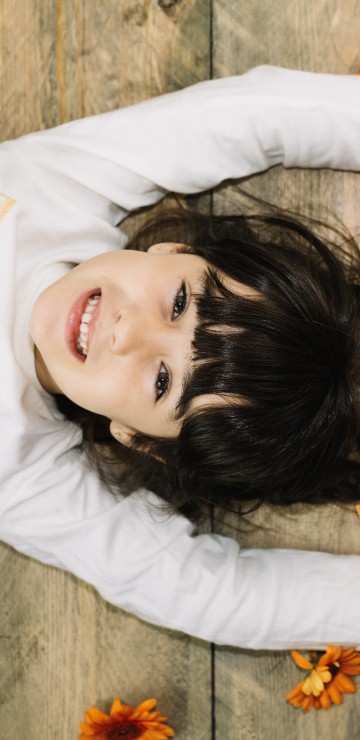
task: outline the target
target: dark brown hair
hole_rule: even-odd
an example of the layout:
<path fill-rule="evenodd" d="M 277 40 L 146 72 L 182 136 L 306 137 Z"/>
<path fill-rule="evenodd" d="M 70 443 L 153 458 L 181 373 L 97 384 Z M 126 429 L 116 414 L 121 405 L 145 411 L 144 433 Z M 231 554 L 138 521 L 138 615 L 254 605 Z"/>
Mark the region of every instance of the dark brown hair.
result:
<path fill-rule="evenodd" d="M 229 216 L 209 216 L 179 210 L 146 225 L 130 243 L 129 248 L 146 248 L 156 241 L 182 241 L 191 245 L 191 251 L 205 258 L 211 266 L 202 295 L 198 298 L 198 320 L 193 343 L 194 371 L 183 392 L 178 411 L 183 421 L 179 439 L 168 441 L 137 435 L 130 451 L 106 439 L 106 454 L 98 458 L 100 474 L 107 479 L 108 460 L 115 455 L 120 488 L 133 489 L 142 485 L 149 487 L 175 508 L 194 518 L 207 502 L 229 509 L 247 502 L 258 504 L 264 501 L 284 505 L 300 501 L 314 503 L 359 501 L 360 466 L 357 457 L 359 449 L 359 249 L 354 239 L 336 230 L 273 210 L 266 213 Z M 252 289 L 258 297 L 240 296 L 226 288 L 220 277 L 222 273 Z M 190 411 L 193 398 L 210 393 L 222 397 L 222 404 Z M 94 419 L 85 423 L 87 439 L 94 437 Z M 157 460 L 138 451 L 150 448 L 156 453 Z M 218 326 L 227 327 L 226 331 L 213 331 Z"/>

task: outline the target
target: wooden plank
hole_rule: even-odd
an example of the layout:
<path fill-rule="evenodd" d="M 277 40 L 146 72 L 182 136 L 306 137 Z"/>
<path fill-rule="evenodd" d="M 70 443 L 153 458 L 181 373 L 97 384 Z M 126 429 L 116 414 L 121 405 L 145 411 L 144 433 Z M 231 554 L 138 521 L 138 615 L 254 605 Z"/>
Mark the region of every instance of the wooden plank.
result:
<path fill-rule="evenodd" d="M 84 710 L 95 703 L 105 710 L 109 709 L 113 697 L 117 695 L 135 705 L 144 698 L 157 697 L 160 707 L 178 730 L 177 737 L 189 739 L 195 736 L 207 740 L 210 716 L 209 648 L 206 644 L 144 623 L 104 602 L 91 588 L 65 573 L 46 567 L 17 554 L 4 545 L 0 549 L 1 572 L 6 574 L 5 587 L 0 610 L 1 638 L 0 718 L 3 736 L 13 740 L 24 737 L 34 740 L 59 740 L 75 738 Z"/>
<path fill-rule="evenodd" d="M 213 72 L 215 77 L 239 74 L 259 64 L 272 64 L 295 69 L 342 74 L 351 74 L 360 68 L 360 51 L 357 47 L 360 24 L 360 0 L 318 0 L 310 5 L 303 0 L 293 0 L 289 3 L 279 0 L 274 4 L 238 3 L 225 0 L 214 0 L 214 49 Z M 358 175 L 350 173 L 305 171 L 276 168 L 247 180 L 243 189 L 273 203 L 308 212 L 321 206 L 326 218 L 326 209 L 339 217 L 357 234 L 360 228 L 360 216 L 354 192 L 358 186 Z M 219 193 L 214 200 L 217 212 L 235 207 L 239 200 L 237 188 L 219 188 Z"/>
<path fill-rule="evenodd" d="M 105 603 L 93 590 L 70 575 L 30 560 L 1 544 L 0 560 L 3 588 L 0 606 L 0 735 L 11 740 L 70 740 L 78 736 L 78 726 L 85 709 L 95 703 L 107 711 L 114 696 L 134 704 L 154 695 L 176 730 L 179 740 L 208 740 L 211 732 L 211 659 L 209 646 L 199 641 L 150 626 Z M 6 139 L 82 116 L 101 112 L 188 85 L 209 76 L 210 0 L 139 0 L 103 0 L 100 4 L 82 0 L 3 0 L 0 11 L 0 97 L 1 115 L 0 138 Z"/>
<path fill-rule="evenodd" d="M 238 2 L 234 0 L 214 0 L 213 65 L 215 77 L 241 73 L 258 64 L 269 63 L 286 67 L 347 74 L 355 71 L 359 65 L 360 0 L 316 0 L 312 4 L 302 0 L 278 0 L 274 3 Z M 360 723 L 360 695 L 347 696 L 342 707 L 307 715 L 295 710 L 285 702 L 285 694 L 303 678 L 287 653 L 269 653 L 217 648 L 215 653 L 216 739 L 227 740 L 284 740 L 293 737 L 299 740 L 314 740 L 319 737 L 337 738 L 341 740 L 357 736 Z M 359 523 L 352 507 L 331 506 L 314 508 L 300 505 L 283 510 L 265 507 L 251 517 L 250 523 L 240 524 L 229 517 L 217 525 L 217 530 L 236 537 L 244 547 L 288 547 L 336 552 L 360 553 L 360 534 Z M 355 233 L 359 233 L 360 219 L 358 206 L 360 195 L 360 179 L 358 174 L 332 172 L 288 171 L 277 168 L 241 183 L 247 191 L 272 202 L 297 210 L 318 210 L 323 217 L 334 211 Z M 220 188 L 213 200 L 216 212 L 234 212 L 243 201 L 236 187 Z"/>
<path fill-rule="evenodd" d="M 13 0 L 3 0 L 0 14 L 1 116 L 1 139 L 11 138 L 35 129 L 46 128 L 80 117 L 106 111 L 187 86 L 209 76 L 209 48 L 210 0 L 139 0 L 106 0 L 100 4 L 89 3 L 84 0 Z"/>
<path fill-rule="evenodd" d="M 285 696 L 305 675 L 294 665 L 288 652 L 270 652 L 216 648 L 215 659 L 215 682 L 217 737 L 227 740 L 237 740 L 239 733 L 247 740 L 273 740 L 288 740 L 290 728 L 293 737 L 300 740 L 315 740 L 319 737 L 338 738 L 342 740 L 356 736 L 356 730 L 360 721 L 360 704 L 359 695 L 345 697 L 344 705 L 328 712 L 312 712 L 308 716 L 286 704 Z M 298 505 L 283 509 L 264 507 L 242 524 L 228 517 L 226 524 L 218 525 L 217 530 L 236 537 L 243 547 L 283 547 L 344 553 L 360 553 L 360 539 L 359 522 L 353 508 L 337 506 L 316 507 Z M 259 594 L 259 608 L 261 608 L 261 594 Z M 351 608 L 351 594 L 349 594 L 349 608 Z"/>

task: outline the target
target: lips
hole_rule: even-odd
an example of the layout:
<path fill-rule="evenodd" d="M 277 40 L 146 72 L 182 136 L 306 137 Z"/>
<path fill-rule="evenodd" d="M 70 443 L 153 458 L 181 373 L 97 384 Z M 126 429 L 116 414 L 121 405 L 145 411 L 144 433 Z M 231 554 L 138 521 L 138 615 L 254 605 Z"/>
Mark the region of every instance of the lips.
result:
<path fill-rule="evenodd" d="M 67 319 L 65 332 L 66 336 L 66 342 L 72 354 L 80 361 L 85 362 L 88 351 L 95 329 L 96 319 L 100 309 L 99 308 L 101 292 L 98 288 L 89 291 L 76 300 L 70 311 Z M 90 304 L 92 304 L 91 313 L 91 321 L 88 317 L 86 320 L 89 324 L 87 333 L 86 341 L 80 341 L 80 336 L 84 338 L 84 322 L 82 322 L 82 318 L 88 316 L 88 309 Z M 91 301 L 96 296 L 98 300 Z M 82 325 L 82 330 L 79 329 Z"/>

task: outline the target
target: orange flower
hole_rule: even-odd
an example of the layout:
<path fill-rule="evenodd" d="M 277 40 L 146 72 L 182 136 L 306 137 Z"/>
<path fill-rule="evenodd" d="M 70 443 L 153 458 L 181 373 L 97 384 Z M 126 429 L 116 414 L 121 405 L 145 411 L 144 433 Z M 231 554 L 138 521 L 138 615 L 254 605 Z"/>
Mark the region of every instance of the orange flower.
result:
<path fill-rule="evenodd" d="M 116 740 L 131 740 L 138 738 L 145 740 L 163 740 L 174 736 L 174 731 L 168 726 L 164 724 L 166 720 L 159 711 L 153 711 L 156 705 L 156 699 L 150 699 L 143 702 L 134 709 L 130 706 L 122 704 L 117 697 L 111 707 L 110 716 L 94 707 L 85 712 L 85 722 L 80 723 L 81 734 L 78 740 Z"/>
<path fill-rule="evenodd" d="M 360 653 L 353 648 L 344 649 L 340 647 L 329 646 L 325 652 L 317 653 L 308 653 L 314 662 L 308 660 L 296 651 L 291 651 L 292 658 L 299 667 L 309 671 L 307 677 L 290 691 L 286 698 L 294 707 L 300 707 L 307 713 L 311 708 L 320 709 L 327 709 L 333 704 L 343 704 L 343 693 L 356 693 L 356 687 L 350 675 L 360 675 Z"/>

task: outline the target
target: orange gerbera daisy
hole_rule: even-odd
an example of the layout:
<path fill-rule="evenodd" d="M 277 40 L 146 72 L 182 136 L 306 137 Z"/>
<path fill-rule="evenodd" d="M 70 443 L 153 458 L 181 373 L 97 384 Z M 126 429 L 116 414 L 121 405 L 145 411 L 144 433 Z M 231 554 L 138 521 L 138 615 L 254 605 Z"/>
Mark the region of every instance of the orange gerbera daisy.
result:
<path fill-rule="evenodd" d="M 312 708 L 319 709 L 327 709 L 333 704 L 343 704 L 343 693 L 356 693 L 356 686 L 350 676 L 360 674 L 360 653 L 353 648 L 344 649 L 340 647 L 329 646 L 325 652 L 313 652 L 309 654 L 313 661 L 312 663 L 297 651 L 291 651 L 292 658 L 299 667 L 305 669 L 309 672 L 305 680 L 299 683 L 285 698 L 295 707 L 300 707 L 306 712 Z"/>
<path fill-rule="evenodd" d="M 116 740 L 131 740 L 138 738 L 145 740 L 164 740 L 174 736 L 174 731 L 168 726 L 164 724 L 166 717 L 162 717 L 160 711 L 153 711 L 157 703 L 155 699 L 150 699 L 143 702 L 134 709 L 130 706 L 122 704 L 117 697 L 111 707 L 110 716 L 94 707 L 85 712 L 85 722 L 80 723 L 81 734 L 78 740 Z"/>

